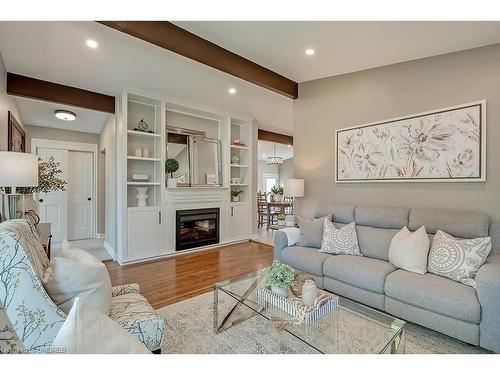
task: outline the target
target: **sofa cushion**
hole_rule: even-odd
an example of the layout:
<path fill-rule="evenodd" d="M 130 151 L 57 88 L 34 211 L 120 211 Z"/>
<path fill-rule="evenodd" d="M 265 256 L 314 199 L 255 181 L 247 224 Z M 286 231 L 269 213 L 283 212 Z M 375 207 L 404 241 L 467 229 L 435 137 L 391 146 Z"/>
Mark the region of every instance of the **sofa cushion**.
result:
<path fill-rule="evenodd" d="M 327 216 L 333 216 L 332 221 L 337 223 L 348 224 L 355 220 L 355 216 L 354 214 L 355 210 L 355 206 L 347 204 L 339 204 L 334 204 L 326 205 L 318 210 L 316 214 L 316 218 Z"/>
<path fill-rule="evenodd" d="M 325 261 L 331 255 L 321 253 L 315 248 L 296 246 L 288 247 L 282 250 L 281 255 L 281 261 L 293 267 L 309 273 L 312 273 L 319 276 L 323 276 L 323 265 Z"/>
<path fill-rule="evenodd" d="M 355 221 L 357 225 L 370 226 L 370 227 L 394 229 L 400 229 L 405 226 L 408 226 L 408 219 L 410 210 L 406 208 L 394 208 L 372 207 L 356 207 L 355 212 Z"/>
<path fill-rule="evenodd" d="M 378 293 L 384 293 L 384 287 L 386 276 L 395 270 L 394 266 L 388 262 L 365 257 L 357 257 L 345 255 L 340 255 L 336 256 L 330 256 L 325 262 L 323 268 L 324 275 L 354 286 Z"/>
<path fill-rule="evenodd" d="M 409 223 L 408 227 L 412 232 L 424 225 L 428 233 L 434 234 L 439 230 L 445 231 L 451 235 L 464 238 L 469 238 L 484 237 L 488 236 L 489 226 L 489 219 L 487 215 L 480 213 L 450 209 L 411 209 L 409 217 Z"/>
<path fill-rule="evenodd" d="M 481 308 L 474 288 L 459 283 L 430 273 L 422 275 L 402 270 L 398 270 L 387 276 L 385 287 L 385 294 L 389 297 L 408 304 L 450 317 L 473 323 L 480 323 Z"/>
<path fill-rule="evenodd" d="M 362 254 L 365 256 L 382 260 L 388 261 L 388 252 L 391 241 L 395 234 L 398 233 L 399 229 L 392 229 L 376 228 L 356 225 L 359 246 Z"/>

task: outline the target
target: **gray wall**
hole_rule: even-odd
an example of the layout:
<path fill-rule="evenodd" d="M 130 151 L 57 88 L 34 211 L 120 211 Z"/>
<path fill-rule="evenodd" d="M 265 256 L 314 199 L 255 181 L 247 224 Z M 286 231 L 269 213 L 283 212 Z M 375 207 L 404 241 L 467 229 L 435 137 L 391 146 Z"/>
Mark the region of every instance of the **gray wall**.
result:
<path fill-rule="evenodd" d="M 408 62 L 303 83 L 299 84 L 299 99 L 294 101 L 294 155 L 295 177 L 305 179 L 305 198 L 301 199 L 300 206 L 302 214 L 310 215 L 322 204 L 333 201 L 360 204 L 407 207 L 435 207 L 477 210 L 489 214 L 495 222 L 500 222 L 500 169 L 497 164 L 500 157 L 498 142 L 500 138 L 500 44 Z M 487 99 L 487 183 L 362 183 L 334 184 L 334 129 L 353 126 L 474 101 Z"/>
<path fill-rule="evenodd" d="M 10 96 L 6 92 L 6 71 L 4 62 L 0 53 L 0 151 L 7 151 L 8 145 L 8 111 L 11 111 L 18 122 L 23 126 L 22 119 L 14 97 Z"/>
<path fill-rule="evenodd" d="M 117 191 L 116 158 L 116 121 L 114 115 L 110 115 L 101 133 L 99 141 L 99 152 L 101 156 L 105 158 L 104 172 L 105 178 L 104 188 L 105 192 L 105 199 L 104 197 L 106 215 L 105 216 L 105 242 L 116 252 L 117 230 L 117 212 L 116 199 Z"/>

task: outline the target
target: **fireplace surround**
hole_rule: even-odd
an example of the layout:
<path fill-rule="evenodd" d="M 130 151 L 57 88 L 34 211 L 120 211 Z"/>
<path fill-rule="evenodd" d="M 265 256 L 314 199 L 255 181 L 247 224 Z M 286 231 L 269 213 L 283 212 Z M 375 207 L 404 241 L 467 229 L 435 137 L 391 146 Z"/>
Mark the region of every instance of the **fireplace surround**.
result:
<path fill-rule="evenodd" d="M 176 251 L 180 251 L 198 247 L 210 245 L 219 243 L 219 226 L 220 208 L 208 208 L 204 209 L 176 210 Z"/>

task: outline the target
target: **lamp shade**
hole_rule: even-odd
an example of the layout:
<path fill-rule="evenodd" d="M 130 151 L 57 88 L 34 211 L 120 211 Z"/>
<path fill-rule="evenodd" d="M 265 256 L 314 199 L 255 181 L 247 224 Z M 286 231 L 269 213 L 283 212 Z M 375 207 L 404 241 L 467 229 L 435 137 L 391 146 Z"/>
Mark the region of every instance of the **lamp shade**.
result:
<path fill-rule="evenodd" d="M 38 156 L 33 154 L 17 152 L 4 151 L 0 151 L 0 187 L 29 187 L 38 186 Z"/>
<path fill-rule="evenodd" d="M 286 196 L 299 197 L 303 197 L 304 195 L 304 180 L 302 179 L 286 179 L 284 185 L 284 195 Z"/>

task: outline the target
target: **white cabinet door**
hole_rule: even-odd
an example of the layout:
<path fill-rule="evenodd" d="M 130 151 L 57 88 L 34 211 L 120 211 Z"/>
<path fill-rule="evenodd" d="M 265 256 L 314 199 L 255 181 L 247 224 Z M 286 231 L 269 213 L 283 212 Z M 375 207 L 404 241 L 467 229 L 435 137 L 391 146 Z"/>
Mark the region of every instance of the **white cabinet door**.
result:
<path fill-rule="evenodd" d="M 165 252 L 166 245 L 164 227 L 162 224 L 162 212 L 160 207 L 146 207 L 144 208 L 129 208 L 128 213 L 128 255 L 125 261 L 142 259 L 159 255 Z"/>
<path fill-rule="evenodd" d="M 228 237 L 230 241 L 246 240 L 250 238 L 250 214 L 249 212 L 250 208 L 250 204 L 237 204 L 229 206 L 229 216 Z"/>
<path fill-rule="evenodd" d="M 93 169 L 93 155 L 91 152 L 69 151 L 68 186 L 68 240 L 79 240 L 93 237 Z"/>

